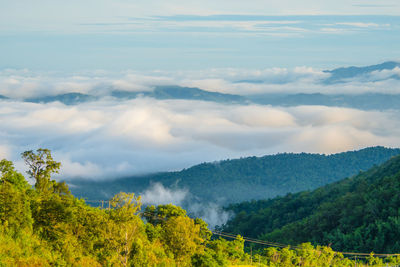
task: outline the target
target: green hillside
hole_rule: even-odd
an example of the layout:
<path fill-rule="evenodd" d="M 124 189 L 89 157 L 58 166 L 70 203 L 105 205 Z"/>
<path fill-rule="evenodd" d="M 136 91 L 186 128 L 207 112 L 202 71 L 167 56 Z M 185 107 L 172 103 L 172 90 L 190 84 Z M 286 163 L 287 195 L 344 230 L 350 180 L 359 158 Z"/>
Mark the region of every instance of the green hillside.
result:
<path fill-rule="evenodd" d="M 61 163 L 53 160 L 49 149 L 22 152 L 22 157 L 28 168 L 28 174 L 35 182 L 34 186 L 29 185 L 24 176 L 15 169 L 12 162 L 4 159 L 0 160 L 0 266 L 182 266 L 272 266 L 280 267 L 309 266 L 330 266 L 335 267 L 356 266 L 397 266 L 400 262 L 400 255 L 387 255 L 382 259 L 371 254 L 356 260 L 347 254 L 335 251 L 329 246 L 313 246 L 309 243 L 304 243 L 294 247 L 283 247 L 278 244 L 258 242 L 245 237 L 224 233 L 210 231 L 205 222 L 198 218 L 190 218 L 182 208 L 172 205 L 150 206 L 141 211 L 140 196 L 121 192 L 110 200 L 107 208 L 94 207 L 87 205 L 84 201 L 73 196 L 65 183 L 52 180 L 51 176 L 59 171 Z M 248 253 L 244 250 L 246 244 L 263 244 L 262 249 L 252 250 Z"/>
<path fill-rule="evenodd" d="M 151 175 L 98 182 L 85 180 L 75 180 L 69 182 L 74 185 L 71 189 L 75 195 L 89 199 L 107 199 L 121 191 L 141 193 L 157 182 L 168 188 L 185 188 L 200 201 L 216 201 L 227 204 L 255 199 L 265 199 L 288 193 L 314 189 L 320 186 L 340 180 L 382 163 L 394 156 L 400 154 L 400 149 L 392 149 L 381 147 L 373 147 L 360 150 L 328 155 L 302 153 L 298 154 L 287 153 L 258 157 L 253 157 L 222 161 L 213 163 L 205 163 L 177 172 L 168 172 Z"/>
<path fill-rule="evenodd" d="M 400 155 L 379 166 L 371 169 L 356 176 L 319 188 L 313 191 L 306 191 L 269 200 L 255 201 L 232 205 L 227 209 L 235 211 L 236 216 L 223 227 L 224 231 L 242 234 L 246 236 L 256 237 L 266 240 L 290 244 L 297 244 L 308 241 L 317 244 L 329 245 L 335 250 L 344 251 L 348 250 L 355 251 L 371 251 L 389 253 L 400 252 Z"/>

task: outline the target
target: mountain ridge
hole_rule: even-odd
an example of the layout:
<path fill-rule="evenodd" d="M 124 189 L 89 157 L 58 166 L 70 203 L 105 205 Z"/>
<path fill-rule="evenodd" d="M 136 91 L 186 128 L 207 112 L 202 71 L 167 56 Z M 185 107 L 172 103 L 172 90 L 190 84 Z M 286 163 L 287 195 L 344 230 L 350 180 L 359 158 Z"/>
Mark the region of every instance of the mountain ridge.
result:
<path fill-rule="evenodd" d="M 400 62 L 394 61 L 387 61 L 379 64 L 360 67 L 356 67 L 354 66 L 337 68 L 332 70 L 326 70 L 322 72 L 331 74 L 331 76 L 323 81 L 323 83 L 330 84 L 345 82 L 344 80 L 349 78 L 353 78 L 359 76 L 372 73 L 374 71 L 392 70 L 393 69 L 400 66 Z M 394 75 L 390 78 L 400 79 L 400 76 Z"/>
<path fill-rule="evenodd" d="M 305 191 L 272 199 L 240 203 L 227 207 L 227 210 L 234 211 L 237 215 L 222 227 L 223 230 L 247 236 L 260 238 L 266 240 L 291 244 L 298 244 L 304 242 L 311 242 L 315 244 L 330 244 L 334 250 L 373 251 L 383 253 L 392 253 L 400 251 L 400 243 L 398 237 L 400 233 L 399 207 L 400 203 L 400 156 L 396 156 L 379 166 L 374 166 L 370 170 L 334 183 L 329 184 L 312 191 Z"/>
<path fill-rule="evenodd" d="M 153 184 L 160 183 L 165 187 L 171 189 L 182 188 L 186 189 L 199 200 L 225 203 L 234 203 L 247 200 L 268 198 L 287 193 L 313 189 L 325 184 L 339 180 L 358 173 L 361 170 L 367 170 L 375 164 L 379 164 L 400 153 L 400 149 L 392 149 L 381 147 L 374 147 L 351 151 L 329 155 L 302 153 L 298 154 L 286 153 L 261 157 L 250 157 L 239 159 L 226 160 L 213 163 L 203 163 L 180 171 L 160 173 L 116 179 L 108 181 L 69 180 L 74 186 L 70 188 L 75 195 L 91 199 L 106 199 L 119 192 L 127 190 L 139 194 L 149 189 Z"/>

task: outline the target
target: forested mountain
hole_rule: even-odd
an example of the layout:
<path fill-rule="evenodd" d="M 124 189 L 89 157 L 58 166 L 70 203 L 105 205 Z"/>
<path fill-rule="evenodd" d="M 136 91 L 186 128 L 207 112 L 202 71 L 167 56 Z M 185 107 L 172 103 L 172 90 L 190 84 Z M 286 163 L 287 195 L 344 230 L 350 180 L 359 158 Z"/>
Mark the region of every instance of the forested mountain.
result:
<path fill-rule="evenodd" d="M 392 149 L 381 147 L 373 147 L 356 151 L 352 151 L 329 155 L 303 153 L 299 154 L 287 153 L 258 157 L 252 157 L 209 163 L 205 163 L 177 172 L 167 172 L 137 177 L 131 177 L 113 180 L 101 181 L 91 181 L 82 179 L 69 181 L 74 185 L 71 189 L 75 195 L 89 199 L 107 199 L 121 191 L 141 193 L 155 183 L 160 183 L 169 188 L 186 188 L 198 201 L 217 202 L 226 204 L 255 199 L 265 199 L 288 193 L 314 189 L 318 187 L 356 174 L 363 170 L 366 170 L 377 164 L 381 164 L 395 155 L 400 154 L 400 149 Z"/>
<path fill-rule="evenodd" d="M 367 172 L 363 172 L 355 176 L 317 189 L 313 191 L 307 191 L 267 200 L 253 201 L 232 205 L 227 208 L 235 212 L 236 216 L 223 227 L 224 231 L 242 234 L 246 236 L 256 237 L 267 240 L 290 244 L 296 244 L 307 241 L 317 244 L 329 245 L 336 250 L 371 251 L 389 253 L 400 251 L 400 209 L 400 156 L 396 156 L 379 167 L 375 166 Z"/>
<path fill-rule="evenodd" d="M 384 259 L 370 255 L 364 259 L 352 260 L 326 246 L 312 246 L 309 242 L 293 247 L 283 247 L 269 242 L 261 249 L 246 253 L 244 249 L 244 243 L 255 243 L 250 239 L 219 232 L 212 233 L 205 222 L 198 218 L 190 218 L 182 208 L 170 204 L 148 207 L 142 211 L 141 207 L 140 196 L 121 192 L 113 197 L 109 202 L 108 208 L 95 208 L 87 205 L 84 201 L 73 196 L 68 189 L 68 185 L 51 179 L 51 175 L 58 172 L 61 164 L 53 159 L 48 149 L 39 149 L 35 151 L 27 151 L 21 154 L 28 167 L 28 173 L 35 182 L 34 186 L 29 185 L 24 176 L 15 169 L 12 162 L 5 159 L 0 160 L 0 266 L 183 266 L 274 266 L 279 267 L 306 266 L 371 266 L 396 265 L 400 263 L 400 256 L 393 255 Z M 225 236 L 232 240 L 223 239 L 221 235 Z"/>

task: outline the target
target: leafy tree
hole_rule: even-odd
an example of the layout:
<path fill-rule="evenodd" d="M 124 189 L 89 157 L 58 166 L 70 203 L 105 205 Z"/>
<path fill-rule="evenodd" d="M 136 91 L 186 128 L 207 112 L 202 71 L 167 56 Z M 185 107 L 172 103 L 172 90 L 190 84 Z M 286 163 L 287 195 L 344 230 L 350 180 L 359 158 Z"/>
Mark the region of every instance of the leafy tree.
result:
<path fill-rule="evenodd" d="M 178 217 L 180 216 L 185 217 L 186 215 L 186 211 L 180 207 L 176 206 L 172 204 L 167 204 L 163 205 L 158 205 L 157 207 L 153 205 L 149 206 L 147 206 L 144 213 L 143 212 L 143 217 L 150 223 L 154 225 L 161 223 L 161 224 L 165 222 L 168 219 L 174 217 Z"/>
<path fill-rule="evenodd" d="M 171 252 L 179 266 L 189 266 L 191 262 L 191 258 L 194 254 L 203 252 L 204 248 L 201 244 L 205 241 L 200 237 L 200 225 L 196 225 L 193 220 L 187 217 L 178 216 L 180 217 L 173 217 L 168 219 L 164 225 L 163 230 L 162 236 L 162 240 L 166 247 L 167 252 Z"/>
<path fill-rule="evenodd" d="M 31 178 L 35 179 L 35 187 L 39 192 L 46 193 L 54 189 L 55 184 L 50 181 L 51 174 L 58 173 L 61 166 L 61 163 L 53 160 L 50 150 L 46 149 L 37 149 L 36 153 L 31 150 L 30 151 L 26 151 L 22 153 L 22 157 L 29 169 L 27 172 L 31 177 Z"/>
<path fill-rule="evenodd" d="M 23 191 L 23 190 L 27 190 L 30 186 L 21 173 L 17 172 L 14 167 L 12 162 L 4 159 L 0 161 L 0 172 L 1 174 L 0 181 L 2 184 L 9 183 L 13 185 L 16 189 Z"/>
<path fill-rule="evenodd" d="M 20 232 L 21 229 L 32 227 L 32 220 L 31 213 L 27 191 L 30 187 L 22 175 L 14 169 L 12 162 L 5 160 L 0 160 L 0 167 L 0 220 L 1 224 L 5 225 L 15 233 Z"/>
<path fill-rule="evenodd" d="M 134 241 L 139 237 L 143 238 L 145 232 L 143 223 L 137 215 L 137 213 L 140 209 L 140 197 L 136 198 L 133 194 L 129 194 L 121 192 L 112 198 L 110 202 L 112 208 L 109 212 L 109 219 L 106 225 L 106 231 L 105 233 L 108 246 L 115 250 L 120 262 L 124 266 L 128 266 L 128 260 L 135 257 L 131 254 L 136 250 L 138 254 L 138 248 L 132 250 L 135 244 Z M 136 245 L 140 246 L 140 242 Z"/>

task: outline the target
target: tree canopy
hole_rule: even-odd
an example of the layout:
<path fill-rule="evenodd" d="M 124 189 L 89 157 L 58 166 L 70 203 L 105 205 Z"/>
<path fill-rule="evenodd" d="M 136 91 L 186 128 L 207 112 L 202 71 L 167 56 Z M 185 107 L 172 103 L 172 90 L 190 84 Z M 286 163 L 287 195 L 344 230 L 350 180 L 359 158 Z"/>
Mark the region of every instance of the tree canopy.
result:
<path fill-rule="evenodd" d="M 306 191 L 268 200 L 247 202 L 229 206 L 228 209 L 235 212 L 236 216 L 224 226 L 223 230 L 265 240 L 280 242 L 294 245 L 304 242 L 310 241 L 315 245 L 331 245 L 335 250 L 371 251 L 383 253 L 398 253 L 400 249 L 400 244 L 399 240 L 400 232 L 399 208 L 400 204 L 400 155 L 379 166 L 375 167 L 368 171 L 342 181 L 322 187 L 313 191 Z"/>
<path fill-rule="evenodd" d="M 218 238 L 207 228 L 207 224 L 199 218 L 190 218 L 184 209 L 170 204 L 148 207 L 142 212 L 140 197 L 132 193 L 120 192 L 109 200 L 109 208 L 94 207 L 87 205 L 83 199 L 78 199 L 70 193 L 66 184 L 54 181 L 50 175 L 59 171 L 60 163 L 54 161 L 49 150 L 41 149 L 35 152 L 29 151 L 22 154 L 29 168 L 28 174 L 37 180 L 34 187 L 30 186 L 22 174 L 15 170 L 12 161 L 0 160 L 0 266 L 202 266 L 228 266 L 243 265 L 272 266 L 355 266 L 353 261 L 325 246 L 316 246 L 306 243 L 293 247 L 278 248 L 274 247 L 262 247 L 250 252 L 246 251 L 245 244 L 248 240 L 239 235 L 231 240 Z M 358 261 L 356 265 L 380 266 L 385 263 L 390 264 L 400 264 L 400 257 L 391 257 L 383 260 L 372 255 Z M 378 230 L 386 231 L 392 226 L 383 224 Z M 366 208 L 376 209 L 372 204 Z M 393 217 L 393 225 L 398 222 Z"/>

